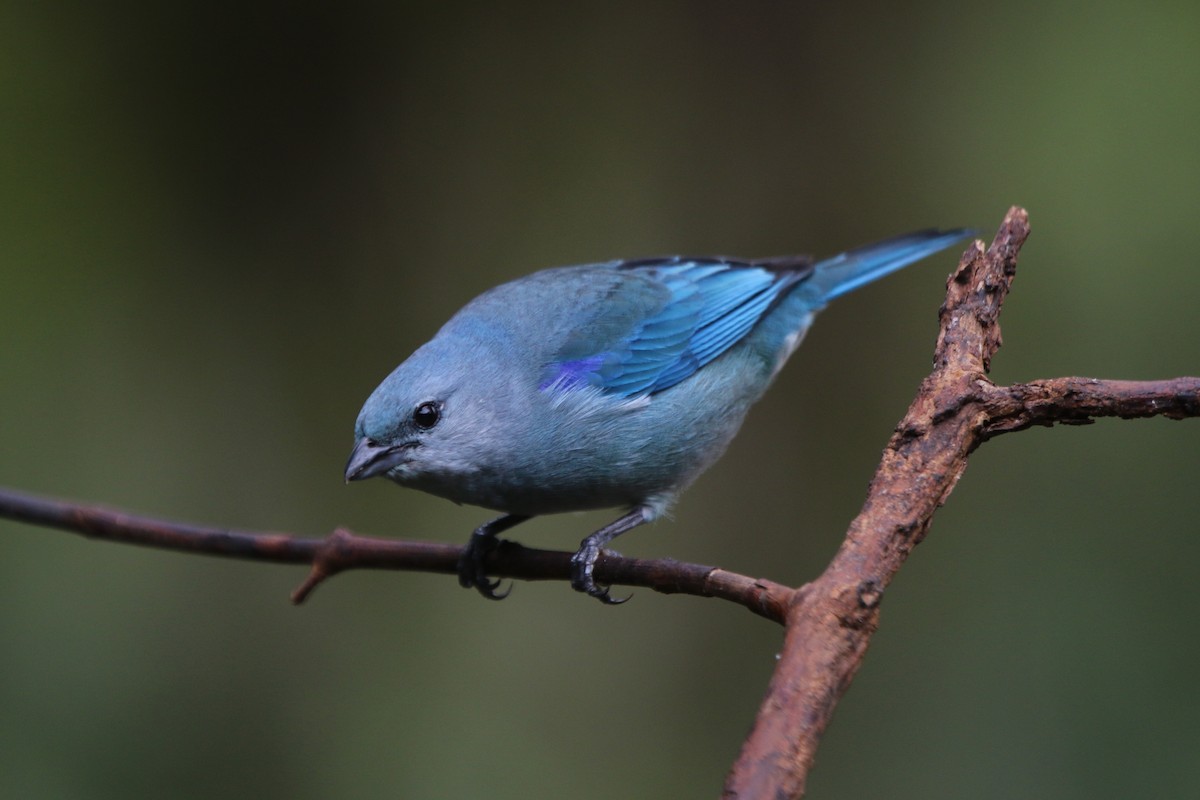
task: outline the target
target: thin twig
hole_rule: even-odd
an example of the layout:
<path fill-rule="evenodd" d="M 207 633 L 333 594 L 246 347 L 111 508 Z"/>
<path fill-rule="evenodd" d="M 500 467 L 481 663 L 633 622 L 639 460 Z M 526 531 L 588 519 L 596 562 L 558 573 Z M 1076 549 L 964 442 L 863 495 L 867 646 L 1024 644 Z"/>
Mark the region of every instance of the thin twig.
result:
<path fill-rule="evenodd" d="M 292 594 L 292 602 L 301 604 L 322 581 L 342 571 L 354 569 L 383 569 L 456 574 L 461 547 L 444 543 L 364 537 L 341 528 L 324 538 L 306 538 L 290 534 L 215 528 L 131 515 L 125 512 L 40 497 L 0 487 L 0 517 L 66 530 L 93 538 L 138 545 L 260 561 L 311 564 L 310 574 Z M 782 623 L 793 589 L 770 581 L 756 579 L 714 567 L 662 559 L 631 559 L 606 552 L 597 564 L 595 575 L 602 582 L 649 588 L 662 593 L 678 593 L 723 599 L 742 605 L 760 616 Z M 488 560 L 489 575 L 527 580 L 568 580 L 571 553 L 530 548 L 505 541 Z"/>

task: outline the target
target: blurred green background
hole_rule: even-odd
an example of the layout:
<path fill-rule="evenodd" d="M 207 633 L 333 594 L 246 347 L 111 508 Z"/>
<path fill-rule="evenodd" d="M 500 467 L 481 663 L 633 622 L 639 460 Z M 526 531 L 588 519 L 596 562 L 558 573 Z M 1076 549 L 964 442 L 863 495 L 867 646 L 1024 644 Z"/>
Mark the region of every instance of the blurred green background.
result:
<path fill-rule="evenodd" d="M 471 296 L 496 283 L 545 266 L 656 253 L 829 253 L 924 226 L 978 225 L 991 234 L 1011 203 L 1029 208 L 1034 229 L 1002 320 L 1007 344 L 993 364 L 999 382 L 1070 374 L 1151 379 L 1199 372 L 1200 7 L 1193 3 L 743 3 L 484 4 L 74 3 L 0 4 L 0 484 L 172 518 L 320 536 L 341 523 L 365 533 L 460 541 L 488 514 L 378 482 L 343 486 L 354 415 L 373 386 Z M 639 591 L 629 605 L 607 609 L 556 584 L 520 584 L 505 603 L 488 603 L 443 576 L 353 572 L 329 582 L 301 609 L 286 602 L 304 570 L 128 548 L 0 521 L 0 796 L 40 798 L 713 797 L 752 720 L 781 640 L 781 629 L 724 603 Z M 986 444 L 886 598 L 881 633 L 823 742 L 811 797 L 1182 797 L 1200 789 L 1195 591 L 1200 423 L 1155 420 L 1025 432 Z M 726 456 L 682 501 L 674 518 L 621 539 L 622 553 L 699 561 L 798 585 L 821 571 L 862 500 L 880 450 L 928 367 L 950 253 L 844 299 L 826 313 Z M 524 543 L 568 549 L 611 514 L 543 518 L 519 530 Z"/>

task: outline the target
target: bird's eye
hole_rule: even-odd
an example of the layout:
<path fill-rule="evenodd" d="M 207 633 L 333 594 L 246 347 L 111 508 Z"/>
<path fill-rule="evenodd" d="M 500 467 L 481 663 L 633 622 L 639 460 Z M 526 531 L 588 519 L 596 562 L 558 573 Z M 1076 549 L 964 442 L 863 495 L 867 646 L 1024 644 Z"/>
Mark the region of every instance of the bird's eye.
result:
<path fill-rule="evenodd" d="M 412 418 L 415 425 L 422 430 L 428 430 L 434 427 L 439 421 L 441 411 L 438 403 L 428 401 L 420 404 L 415 408 Z"/>

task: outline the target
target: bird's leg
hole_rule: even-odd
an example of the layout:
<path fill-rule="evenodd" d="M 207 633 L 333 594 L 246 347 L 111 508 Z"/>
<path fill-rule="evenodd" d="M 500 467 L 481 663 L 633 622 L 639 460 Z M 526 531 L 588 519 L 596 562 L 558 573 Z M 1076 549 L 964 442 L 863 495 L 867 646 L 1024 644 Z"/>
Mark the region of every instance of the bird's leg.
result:
<path fill-rule="evenodd" d="M 499 544 L 496 537 L 501 533 L 531 517 L 521 515 L 509 514 L 489 521 L 474 530 L 457 564 L 460 585 L 466 588 L 474 587 L 486 598 L 494 600 L 505 599 L 511 589 L 499 593 L 495 591 L 502 582 L 498 579 L 493 581 L 488 579 L 484 563 L 487 557 Z"/>
<path fill-rule="evenodd" d="M 571 557 L 571 584 L 574 589 L 594 597 L 607 604 L 620 604 L 629 598 L 614 599 L 609 595 L 609 586 L 598 586 L 593 579 L 594 566 L 603 547 L 616 537 L 648 521 L 643 507 L 638 507 L 582 540 L 579 550 Z"/>

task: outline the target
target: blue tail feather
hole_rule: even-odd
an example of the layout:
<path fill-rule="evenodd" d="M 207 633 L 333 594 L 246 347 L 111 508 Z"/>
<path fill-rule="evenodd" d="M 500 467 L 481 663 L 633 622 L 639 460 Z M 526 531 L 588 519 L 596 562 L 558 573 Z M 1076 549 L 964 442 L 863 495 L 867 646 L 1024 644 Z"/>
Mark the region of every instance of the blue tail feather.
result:
<path fill-rule="evenodd" d="M 852 250 L 816 263 L 813 277 L 808 281 L 809 285 L 818 289 L 823 300 L 827 302 L 912 263 L 948 247 L 965 238 L 977 234 L 976 230 L 963 228 L 946 231 L 928 229 L 896 237 Z"/>

